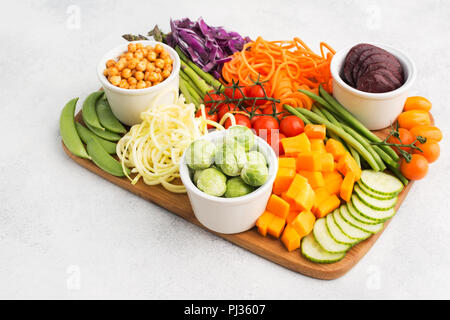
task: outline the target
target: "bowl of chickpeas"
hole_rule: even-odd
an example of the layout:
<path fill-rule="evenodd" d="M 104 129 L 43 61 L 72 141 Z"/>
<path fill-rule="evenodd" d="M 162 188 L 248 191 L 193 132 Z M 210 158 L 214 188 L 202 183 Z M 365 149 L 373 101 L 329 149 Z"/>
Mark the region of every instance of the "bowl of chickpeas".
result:
<path fill-rule="evenodd" d="M 179 86 L 179 79 L 180 59 L 175 50 L 163 43 L 155 41 L 143 40 L 126 43 L 111 50 L 100 60 L 97 69 L 97 73 L 113 113 L 123 123 L 130 126 L 142 122 L 140 114 L 157 104 L 167 104 L 174 100 L 174 94 L 178 94 Z"/>

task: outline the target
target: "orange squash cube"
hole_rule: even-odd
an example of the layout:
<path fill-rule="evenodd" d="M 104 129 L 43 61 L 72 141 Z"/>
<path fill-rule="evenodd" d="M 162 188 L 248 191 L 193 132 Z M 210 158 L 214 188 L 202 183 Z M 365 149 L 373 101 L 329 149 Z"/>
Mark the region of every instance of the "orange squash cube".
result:
<path fill-rule="evenodd" d="M 308 182 L 313 189 L 321 187 L 324 187 L 325 184 L 323 176 L 321 172 L 317 171 L 311 171 L 301 170 L 297 173 L 299 174 L 306 178 L 307 178 Z"/>
<path fill-rule="evenodd" d="M 290 225 L 294 228 L 301 238 L 302 238 L 308 235 L 312 230 L 316 219 L 314 215 L 314 214 L 309 211 L 302 211 L 291 223 Z"/>
<path fill-rule="evenodd" d="M 325 187 L 331 195 L 332 194 L 339 194 L 343 180 L 342 176 L 339 172 L 335 171 L 328 173 L 323 173 L 323 175 L 325 183 Z"/>
<path fill-rule="evenodd" d="M 310 139 L 311 149 L 311 151 L 315 151 L 321 153 L 325 153 L 326 151 L 325 145 L 323 139 Z"/>
<path fill-rule="evenodd" d="M 314 189 L 315 195 L 315 200 L 311 211 L 315 213 L 320 204 L 326 200 L 327 198 L 331 196 L 330 192 L 324 187 L 320 187 L 322 188 L 318 188 Z"/>
<path fill-rule="evenodd" d="M 268 227 L 272 220 L 275 216 L 273 213 L 266 211 L 257 219 L 256 224 L 258 231 L 261 235 L 266 236 Z"/>
<path fill-rule="evenodd" d="M 290 207 L 289 203 L 285 201 L 285 200 L 274 194 L 273 193 L 270 197 L 266 207 L 266 211 L 268 211 L 284 219 L 286 219 L 287 216 L 289 212 Z"/>
<path fill-rule="evenodd" d="M 353 193 L 353 189 L 356 177 L 354 172 L 351 171 L 347 173 L 347 174 L 344 178 L 341 186 L 340 193 L 340 197 L 347 202 L 349 202 L 352 194 Z"/>
<path fill-rule="evenodd" d="M 296 174 L 293 180 L 288 189 L 284 194 L 284 196 L 282 193 L 282 198 L 286 200 L 294 201 L 298 193 L 302 192 L 302 191 L 308 183 L 308 180 L 304 177 L 298 174 Z"/>
<path fill-rule="evenodd" d="M 340 206 L 340 201 L 338 197 L 334 194 L 330 196 L 324 201 L 319 205 L 315 213 L 317 218 L 321 218 L 326 216 L 329 213 L 333 211 Z"/>
<path fill-rule="evenodd" d="M 361 174 L 361 169 L 358 165 L 356 161 L 351 155 L 348 151 L 339 159 L 337 166 L 338 171 L 343 175 L 346 176 L 348 172 L 353 172 L 355 175 L 355 181 L 359 181 Z"/>
<path fill-rule="evenodd" d="M 311 124 L 307 124 L 304 129 L 304 133 L 311 139 L 325 139 L 326 135 L 326 127 L 325 125 Z"/>
<path fill-rule="evenodd" d="M 294 200 L 296 205 L 295 208 L 297 209 L 310 211 L 314 203 L 315 195 L 314 191 L 311 186 L 307 183 L 304 187 L 302 191 L 298 193 Z"/>
<path fill-rule="evenodd" d="M 290 211 L 287 217 L 286 218 L 286 223 L 289 224 L 296 218 L 299 213 L 299 211 Z"/>
<path fill-rule="evenodd" d="M 322 172 L 330 172 L 334 171 L 335 167 L 335 164 L 333 155 L 330 153 L 321 153 L 321 164 Z"/>
<path fill-rule="evenodd" d="M 276 238 L 279 238 L 285 226 L 285 219 L 282 218 L 278 216 L 274 215 L 273 219 L 272 219 L 267 228 L 267 233 L 272 236 Z"/>
<path fill-rule="evenodd" d="M 280 157 L 278 160 L 278 168 L 288 168 L 296 170 L 296 158 L 290 157 Z"/>
<path fill-rule="evenodd" d="M 307 152 L 298 154 L 296 161 L 296 165 L 297 171 L 303 170 L 312 171 L 320 171 L 322 170 L 321 161 L 321 153 L 314 151 L 310 151 L 312 152 Z"/>
<path fill-rule="evenodd" d="M 325 147 L 327 152 L 332 154 L 334 158 L 335 161 L 338 161 L 347 151 L 341 142 L 332 138 L 331 138 L 327 140 Z"/>
<path fill-rule="evenodd" d="M 306 135 L 305 133 L 302 133 L 298 135 L 293 137 L 284 138 L 280 140 L 284 151 L 286 156 L 288 157 L 297 156 L 298 154 L 311 151 L 311 145 L 309 139 Z"/>
<path fill-rule="evenodd" d="M 287 190 L 291 184 L 293 180 L 296 173 L 295 169 L 289 168 L 284 168 L 282 167 L 278 169 L 276 177 L 274 181 L 272 192 L 277 195 L 281 195 L 281 193 Z"/>
<path fill-rule="evenodd" d="M 283 234 L 281 238 L 282 243 L 285 245 L 286 249 L 290 252 L 300 247 L 300 243 L 301 239 L 300 236 L 292 226 L 288 225 L 287 225 L 284 230 Z"/>

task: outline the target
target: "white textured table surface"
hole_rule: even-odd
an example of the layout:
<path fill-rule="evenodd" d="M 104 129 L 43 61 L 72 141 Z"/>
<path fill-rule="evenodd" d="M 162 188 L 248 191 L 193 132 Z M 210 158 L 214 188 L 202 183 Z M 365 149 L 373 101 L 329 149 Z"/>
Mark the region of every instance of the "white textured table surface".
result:
<path fill-rule="evenodd" d="M 230 1 L 222 3 L 207 1 L 136 1 L 55 1 L 11 1 L 0 13 L 0 98 L 2 115 L 0 121 L 2 139 L 0 157 L 0 298 L 72 298 L 233 299 L 297 299 L 450 298 L 450 232 L 449 197 L 450 165 L 448 136 L 450 114 L 449 101 L 450 1 Z M 332 281 L 315 280 L 288 270 L 223 240 L 144 200 L 103 180 L 70 160 L 61 147 L 58 125 L 60 110 L 68 100 L 77 96 L 82 100 L 99 86 L 95 72 L 97 61 L 106 51 L 122 42 L 121 35 L 125 33 L 145 33 L 156 24 L 168 31 L 170 18 L 187 17 L 194 19 L 202 15 L 212 25 L 222 25 L 254 38 L 259 35 L 272 40 L 299 37 L 317 51 L 319 41 L 326 41 L 336 49 L 359 42 L 370 41 L 383 42 L 407 51 L 416 62 L 419 75 L 412 94 L 424 95 L 433 102 L 433 115 L 446 138 L 441 144 L 441 159 L 431 166 L 428 177 L 414 185 L 406 201 L 384 233 L 364 258 L 343 277 Z"/>

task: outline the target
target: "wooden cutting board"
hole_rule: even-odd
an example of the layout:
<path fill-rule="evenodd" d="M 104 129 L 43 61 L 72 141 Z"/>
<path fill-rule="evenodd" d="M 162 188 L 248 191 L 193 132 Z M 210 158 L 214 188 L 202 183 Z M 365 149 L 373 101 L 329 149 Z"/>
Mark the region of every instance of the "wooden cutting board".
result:
<path fill-rule="evenodd" d="M 329 280 L 339 278 L 349 271 L 368 251 L 381 235 L 384 230 L 389 224 L 390 220 L 385 223 L 383 230 L 351 248 L 346 255 L 341 261 L 330 264 L 319 264 L 311 262 L 302 256 L 299 249 L 289 252 L 285 248 L 280 240 L 269 237 L 271 236 L 264 237 L 259 234 L 255 228 L 242 233 L 229 235 L 217 233 L 205 228 L 196 218 L 193 212 L 187 195 L 171 193 L 160 186 L 149 186 L 144 184 L 141 179 L 136 185 L 132 185 L 128 179 L 116 177 L 105 172 L 96 166 L 92 161 L 80 158 L 74 155 L 62 144 L 65 151 L 75 162 L 103 178 L 113 183 L 182 217 L 188 221 L 258 255 L 289 269 L 314 278 Z M 399 208 L 409 191 L 413 183 L 411 181 L 405 189 L 400 193 L 398 202 L 396 206 L 396 211 Z M 383 138 L 387 136 L 389 129 L 374 131 L 379 137 Z M 81 110 L 76 116 L 76 121 L 82 123 Z"/>

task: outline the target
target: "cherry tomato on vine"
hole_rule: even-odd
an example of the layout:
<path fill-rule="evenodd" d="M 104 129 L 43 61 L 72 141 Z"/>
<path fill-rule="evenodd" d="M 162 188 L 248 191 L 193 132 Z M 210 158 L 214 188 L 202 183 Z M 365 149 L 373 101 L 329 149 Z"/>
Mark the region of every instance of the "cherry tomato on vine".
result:
<path fill-rule="evenodd" d="M 400 171 L 407 179 L 412 180 L 418 180 L 423 178 L 427 174 L 429 165 L 427 159 L 423 155 L 417 154 L 412 154 L 410 162 L 407 162 L 406 159 L 402 158 L 400 166 Z"/>
<path fill-rule="evenodd" d="M 210 114 L 211 112 L 211 108 L 209 107 L 205 107 L 205 115 L 207 120 L 210 120 L 216 122 L 218 121 L 218 116 L 216 112 Z M 202 115 L 201 109 L 200 109 L 196 112 L 195 116 L 197 117 L 201 117 Z M 209 129 L 213 128 L 213 126 L 209 124 L 207 126 L 208 130 Z"/>
<path fill-rule="evenodd" d="M 232 104 L 224 104 L 220 106 L 218 110 L 218 120 L 220 121 L 226 113 L 230 112 L 231 111 L 237 111 L 238 109 L 238 107 L 236 105 Z"/>
<path fill-rule="evenodd" d="M 415 149 L 414 148 L 414 153 L 416 154 L 423 155 L 429 163 L 431 163 L 435 161 L 439 158 L 440 154 L 440 147 L 437 141 L 430 139 L 426 139 L 428 140 L 424 143 L 417 142 L 414 144 L 422 150 L 422 151 Z"/>
<path fill-rule="evenodd" d="M 216 110 L 217 110 L 221 107 L 223 103 L 226 99 L 225 95 L 221 94 L 216 94 L 213 90 L 205 95 L 204 100 L 205 107 L 213 108 Z"/>
<path fill-rule="evenodd" d="M 268 114 L 276 114 L 276 116 L 280 122 L 282 118 L 289 114 L 289 112 L 288 114 L 281 105 L 277 104 L 276 104 L 275 108 L 275 112 L 274 112 L 272 103 L 263 108 L 262 113 L 267 115 Z"/>
<path fill-rule="evenodd" d="M 249 117 L 245 115 L 241 114 L 235 114 L 234 117 L 235 117 L 236 125 L 246 126 L 247 127 L 251 129 L 251 123 Z M 225 129 L 228 129 L 231 125 L 231 119 L 229 118 L 225 121 L 224 125 Z"/>
<path fill-rule="evenodd" d="M 259 116 L 257 120 L 253 123 L 253 129 L 255 129 L 257 135 L 260 136 L 267 136 L 267 134 L 273 130 L 278 130 L 279 128 L 278 120 L 271 116 Z"/>
<path fill-rule="evenodd" d="M 292 115 L 290 116 L 284 117 L 280 122 L 280 130 L 286 137 L 290 137 L 295 136 L 300 134 L 304 131 L 304 127 L 305 127 L 304 123 L 299 117 Z"/>
<path fill-rule="evenodd" d="M 247 88 L 246 93 L 247 97 L 256 98 L 263 98 L 267 96 L 264 93 L 264 91 L 261 85 L 255 85 L 251 87 L 249 87 Z M 256 101 L 255 99 L 255 104 L 259 106 L 262 105 L 263 105 L 268 101 L 264 99 L 257 99 Z M 248 101 L 249 105 L 252 105 L 254 103 L 252 102 L 254 101 L 250 100 Z"/>
<path fill-rule="evenodd" d="M 392 136 L 391 135 L 387 141 L 388 143 L 397 144 L 410 144 L 414 142 L 415 138 L 415 136 L 408 130 L 404 128 L 398 128 L 399 138 Z M 407 147 L 399 147 L 403 150 L 407 152 L 411 152 L 411 148 Z M 400 153 L 397 148 L 398 147 L 393 147 L 394 151 L 398 154 Z"/>
<path fill-rule="evenodd" d="M 252 125 L 253 125 L 255 121 L 259 118 L 262 113 L 262 112 L 259 108 L 255 108 L 252 112 L 252 107 L 247 107 L 246 109 L 248 113 L 249 113 L 253 112 L 253 116 L 250 119 Z"/>
<path fill-rule="evenodd" d="M 224 93 L 228 98 L 233 99 L 242 99 L 243 97 L 243 93 L 245 96 L 245 87 L 234 88 L 232 87 L 228 87 L 224 89 Z"/>
<path fill-rule="evenodd" d="M 269 133 L 268 132 L 266 140 L 272 148 L 278 157 L 279 156 L 284 154 L 284 150 L 281 143 L 281 139 L 285 138 L 286 137 L 284 134 L 277 131 L 273 131 Z"/>

